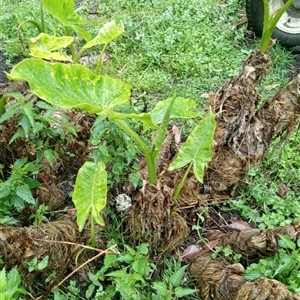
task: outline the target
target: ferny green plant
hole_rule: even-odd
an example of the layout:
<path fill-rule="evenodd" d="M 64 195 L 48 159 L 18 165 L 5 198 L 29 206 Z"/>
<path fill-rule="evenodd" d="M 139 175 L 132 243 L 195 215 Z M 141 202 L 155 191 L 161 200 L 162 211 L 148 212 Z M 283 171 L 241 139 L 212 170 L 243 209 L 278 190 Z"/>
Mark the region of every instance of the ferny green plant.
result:
<path fill-rule="evenodd" d="M 18 212 L 22 211 L 25 207 L 26 204 L 33 206 L 36 206 L 35 200 L 30 190 L 37 187 L 41 184 L 36 179 L 32 178 L 37 174 L 41 167 L 40 165 L 33 162 L 28 162 L 28 158 L 23 158 L 17 160 L 11 168 L 11 173 L 9 177 L 6 181 L 0 181 L 0 224 L 13 224 L 16 220 L 12 217 L 12 213 L 15 209 Z"/>
<path fill-rule="evenodd" d="M 27 292 L 23 286 L 22 288 L 21 281 L 21 277 L 16 268 L 12 268 L 8 273 L 4 267 L 0 272 L 0 299 L 3 300 L 17 300 L 26 299 L 21 296 L 26 294 Z"/>
<path fill-rule="evenodd" d="M 294 293 L 300 293 L 300 257 L 299 253 L 300 241 L 299 239 L 295 242 L 288 237 L 280 234 L 279 244 L 280 248 L 278 252 L 273 256 L 262 259 L 257 263 L 251 264 L 246 270 L 245 277 L 249 280 L 253 280 L 263 275 L 269 278 L 278 280 L 284 284 Z"/>

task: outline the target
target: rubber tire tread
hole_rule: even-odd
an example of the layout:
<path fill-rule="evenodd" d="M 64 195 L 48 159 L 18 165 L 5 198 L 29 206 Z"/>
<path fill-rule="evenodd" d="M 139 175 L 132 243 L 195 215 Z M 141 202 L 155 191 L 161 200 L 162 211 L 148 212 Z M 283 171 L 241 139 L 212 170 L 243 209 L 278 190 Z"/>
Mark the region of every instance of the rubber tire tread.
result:
<path fill-rule="evenodd" d="M 263 0 L 246 0 L 246 12 L 248 20 L 249 27 L 253 29 L 257 36 L 261 37 L 263 29 L 264 8 L 263 4 Z M 290 34 L 275 28 L 272 37 L 276 39 L 285 47 L 289 48 L 300 47 L 300 34 Z"/>

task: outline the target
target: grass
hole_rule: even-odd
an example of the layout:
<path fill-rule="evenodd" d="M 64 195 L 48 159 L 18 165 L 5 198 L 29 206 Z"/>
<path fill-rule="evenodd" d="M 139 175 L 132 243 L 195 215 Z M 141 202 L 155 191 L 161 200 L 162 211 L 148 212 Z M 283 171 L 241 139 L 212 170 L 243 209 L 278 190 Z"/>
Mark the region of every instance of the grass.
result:
<path fill-rule="evenodd" d="M 107 51 L 107 60 L 104 65 L 104 74 L 123 79 L 133 86 L 131 100 L 137 111 L 146 111 L 158 101 L 168 98 L 176 92 L 178 96 L 190 97 L 196 100 L 200 108 L 207 100 L 200 95 L 209 92 L 216 92 L 228 78 L 240 70 L 248 54 L 259 46 L 259 40 L 247 40 L 244 6 L 244 2 L 235 0 L 196 0 L 187 1 L 183 0 L 146 0 L 142 1 L 114 0 L 101 1 L 83 0 L 77 10 L 90 16 L 86 29 L 96 36 L 96 29 L 106 22 L 115 19 L 124 23 L 126 32 L 122 37 L 111 44 Z M 297 199 L 300 183 L 300 160 L 297 154 L 299 150 L 299 137 L 296 131 L 284 149 L 274 142 L 262 165 L 250 171 L 239 191 L 239 199 L 229 202 L 223 209 L 237 210 L 246 219 L 251 220 L 260 228 L 272 228 L 289 224 L 294 218 L 300 218 L 299 200 Z M 3 42 L 0 47 L 10 62 L 25 54 L 17 37 L 18 21 L 28 18 L 39 18 L 36 1 L 16 1 L 0 0 L 0 38 Z M 261 85 L 260 90 L 264 99 L 273 95 L 277 89 L 288 82 L 287 74 L 292 65 L 294 56 L 279 45 L 275 45 L 270 54 L 272 65 L 269 73 Z M 134 158 L 137 150 L 134 146 L 123 148 L 114 146 L 127 137 L 117 133 L 114 140 L 107 139 L 98 153 L 94 151 L 94 155 L 111 162 L 112 174 L 121 178 L 124 171 Z M 109 224 L 110 232 L 106 234 L 108 239 L 122 239 L 116 231 L 119 221 L 116 216 L 114 224 Z M 25 39 L 36 34 L 36 29 L 28 25 L 24 34 Z M 284 199 L 277 191 L 285 185 L 288 191 Z M 101 122 L 93 130 L 100 131 L 105 129 Z M 127 150 L 128 161 L 122 160 L 122 154 Z M 182 130 L 189 130 L 189 124 L 185 123 Z M 47 25 L 49 31 L 53 30 L 51 22 Z M 168 266 L 163 276 L 173 276 L 167 274 Z M 92 10 L 98 14 L 88 14 Z M 140 283 L 134 287 L 139 289 Z"/>

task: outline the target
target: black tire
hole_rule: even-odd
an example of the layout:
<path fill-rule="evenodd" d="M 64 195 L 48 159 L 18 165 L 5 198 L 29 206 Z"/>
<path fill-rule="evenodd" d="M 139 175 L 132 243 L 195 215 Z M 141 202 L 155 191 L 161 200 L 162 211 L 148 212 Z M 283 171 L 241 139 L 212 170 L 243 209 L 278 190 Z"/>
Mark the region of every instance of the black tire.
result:
<path fill-rule="evenodd" d="M 285 47 L 294 49 L 295 51 L 299 52 L 300 48 L 300 0 L 294 0 L 294 2 L 288 9 L 285 14 L 279 21 L 273 33 L 272 37 L 278 40 Z M 263 0 L 246 0 L 246 11 L 248 19 L 248 24 L 254 31 L 258 36 L 262 36 L 263 26 L 263 21 L 264 11 Z M 272 0 L 272 7 L 270 7 L 271 12 L 274 12 L 277 8 L 276 6 L 282 7 L 286 2 L 288 0 Z M 292 26 L 289 26 L 289 22 L 292 20 L 293 21 Z"/>

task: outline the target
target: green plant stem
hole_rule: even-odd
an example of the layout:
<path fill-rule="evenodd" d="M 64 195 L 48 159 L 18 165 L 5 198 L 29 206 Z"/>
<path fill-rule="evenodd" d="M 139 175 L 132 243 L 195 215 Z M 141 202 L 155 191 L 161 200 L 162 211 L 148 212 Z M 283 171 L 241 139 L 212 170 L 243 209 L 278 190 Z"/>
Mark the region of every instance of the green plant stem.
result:
<path fill-rule="evenodd" d="M 122 120 L 118 119 L 114 119 L 114 120 L 118 126 L 122 128 L 126 133 L 132 137 L 132 138 L 140 147 L 145 157 L 146 162 L 148 171 L 149 181 L 151 184 L 156 185 L 157 183 L 156 165 L 155 158 L 147 146 L 133 130 Z"/>
<path fill-rule="evenodd" d="M 108 45 L 109 44 L 105 44 L 102 49 L 97 62 L 96 70 L 96 74 L 100 75 L 102 74 L 103 64 L 103 58 L 106 48 Z"/>
<path fill-rule="evenodd" d="M 76 61 L 76 57 L 74 45 L 74 43 L 73 41 L 70 45 L 70 49 L 73 61 Z M 66 35 L 71 36 L 71 32 L 69 27 L 65 26 L 64 28 L 65 28 Z"/>
<path fill-rule="evenodd" d="M 37 28 L 39 32 L 40 33 L 44 32 L 43 31 L 42 25 L 38 22 L 36 20 L 30 19 L 28 20 L 26 20 L 20 23 L 18 27 L 18 37 L 21 43 L 23 49 L 25 52 L 25 48 L 21 33 L 21 30 L 22 26 L 26 24 L 26 23 L 30 23 L 34 24 Z"/>
<path fill-rule="evenodd" d="M 95 232 L 94 219 L 92 215 L 90 213 L 90 220 L 91 236 L 91 246 L 94 247 L 96 246 Z"/>
<path fill-rule="evenodd" d="M 260 45 L 261 52 L 265 52 L 268 50 L 269 46 L 269 42 L 271 38 L 273 32 L 275 28 L 277 23 L 282 15 L 293 2 L 295 0 L 289 0 L 289 1 L 285 3 L 285 5 L 278 10 L 272 13 L 270 17 L 269 10 L 269 1 L 267 0 L 263 0 L 264 10 L 264 19 L 263 32 Z"/>
<path fill-rule="evenodd" d="M 190 171 L 193 164 L 193 161 L 191 161 L 182 179 L 176 188 L 173 196 L 173 200 L 174 204 L 176 202 L 178 197 L 185 182 Z"/>
<path fill-rule="evenodd" d="M 43 5 L 44 1 L 42 0 L 40 0 L 40 10 L 41 20 L 41 24 L 42 32 L 45 32 L 44 20 Z"/>
<path fill-rule="evenodd" d="M 0 118 L 5 112 L 5 108 L 6 102 L 9 97 L 9 95 L 5 94 L 0 98 Z"/>

